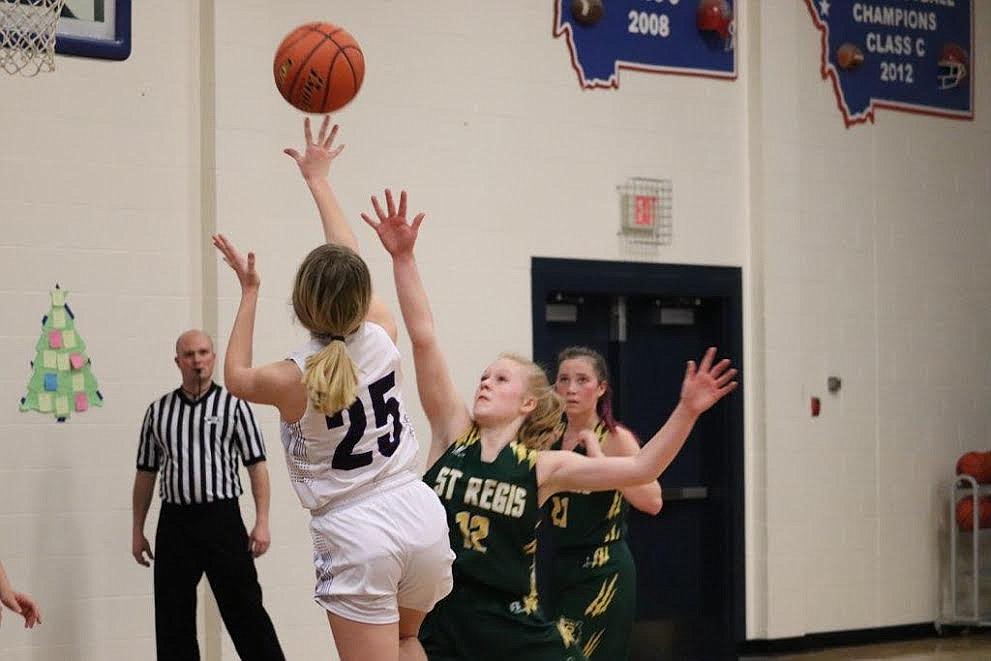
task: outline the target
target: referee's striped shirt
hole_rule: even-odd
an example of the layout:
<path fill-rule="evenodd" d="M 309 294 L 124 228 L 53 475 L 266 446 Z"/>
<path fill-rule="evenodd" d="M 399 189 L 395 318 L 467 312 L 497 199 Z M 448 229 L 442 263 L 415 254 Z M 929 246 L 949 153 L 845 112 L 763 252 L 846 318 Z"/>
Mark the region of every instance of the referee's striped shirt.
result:
<path fill-rule="evenodd" d="M 213 382 L 207 392 L 194 402 L 179 388 L 149 405 L 143 421 L 137 457 L 137 470 L 161 473 L 159 494 L 164 502 L 181 505 L 208 502 L 239 497 L 242 493 L 238 472 L 238 456 L 246 466 L 265 460 L 264 442 L 250 407 L 221 386 Z"/>

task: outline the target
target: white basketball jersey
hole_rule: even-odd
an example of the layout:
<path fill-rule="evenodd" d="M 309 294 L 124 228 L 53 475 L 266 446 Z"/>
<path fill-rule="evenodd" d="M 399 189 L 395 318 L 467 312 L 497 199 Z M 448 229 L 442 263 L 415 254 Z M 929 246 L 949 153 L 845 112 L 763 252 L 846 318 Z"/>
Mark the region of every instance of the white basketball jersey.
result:
<path fill-rule="evenodd" d="M 294 423 L 281 422 L 281 434 L 291 481 L 304 508 L 312 510 L 334 507 L 360 494 L 368 493 L 414 471 L 418 455 L 417 441 L 401 397 L 402 376 L 399 351 L 383 328 L 374 323 L 364 322 L 357 331 L 345 339 L 346 350 L 355 364 L 358 377 L 358 398 L 348 408 L 333 415 L 326 415 L 314 409 L 310 401 L 302 418 Z M 320 351 L 326 343 L 313 340 L 289 356 L 303 372 L 308 357 Z"/>

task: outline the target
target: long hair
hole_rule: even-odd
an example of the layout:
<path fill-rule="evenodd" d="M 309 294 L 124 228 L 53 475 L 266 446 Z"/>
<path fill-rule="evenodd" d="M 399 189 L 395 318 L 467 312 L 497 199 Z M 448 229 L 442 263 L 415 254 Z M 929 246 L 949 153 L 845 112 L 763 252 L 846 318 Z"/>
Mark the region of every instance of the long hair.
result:
<path fill-rule="evenodd" d="M 537 405 L 526 417 L 519 430 L 519 438 L 528 449 L 542 450 L 548 448 L 557 440 L 563 431 L 562 416 L 564 409 L 563 401 L 551 385 L 544 370 L 532 361 L 518 354 L 506 353 L 499 357 L 514 361 L 525 369 L 527 380 L 525 395 L 536 399 Z"/>
<path fill-rule="evenodd" d="M 309 399 L 315 409 L 325 414 L 332 414 L 349 406 L 357 397 L 357 375 L 355 366 L 346 349 L 344 337 L 356 331 L 367 315 L 371 297 L 371 279 L 366 263 L 352 250 L 341 245 L 326 244 L 312 250 L 304 259 L 297 272 L 292 293 L 292 305 L 296 316 L 314 339 L 327 342 L 322 349 L 307 359 L 302 380 Z"/>
<path fill-rule="evenodd" d="M 596 403 L 596 413 L 609 432 L 614 432 L 617 427 L 617 423 L 613 415 L 611 397 L 612 393 L 608 378 L 608 369 L 604 357 L 598 352 L 588 347 L 582 346 L 572 346 L 566 348 L 559 353 L 557 361 L 558 367 L 566 360 L 581 358 L 588 360 L 595 372 L 598 380 L 605 384 L 605 390 Z"/>

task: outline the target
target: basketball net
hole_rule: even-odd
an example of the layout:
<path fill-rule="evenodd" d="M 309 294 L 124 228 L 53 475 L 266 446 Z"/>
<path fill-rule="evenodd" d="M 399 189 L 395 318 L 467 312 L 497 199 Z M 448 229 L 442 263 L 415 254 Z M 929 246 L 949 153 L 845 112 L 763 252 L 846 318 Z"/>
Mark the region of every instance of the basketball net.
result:
<path fill-rule="evenodd" d="M 33 76 L 42 71 L 50 72 L 55 70 L 54 54 L 56 39 L 56 27 L 65 0 L 0 0 L 0 66 L 6 73 Z"/>

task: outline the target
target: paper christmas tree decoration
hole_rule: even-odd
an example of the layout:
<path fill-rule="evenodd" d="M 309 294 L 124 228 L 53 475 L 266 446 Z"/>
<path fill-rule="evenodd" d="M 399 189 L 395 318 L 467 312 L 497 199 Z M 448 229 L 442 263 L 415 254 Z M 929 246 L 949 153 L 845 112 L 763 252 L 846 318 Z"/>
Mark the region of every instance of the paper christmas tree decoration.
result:
<path fill-rule="evenodd" d="M 42 320 L 42 333 L 36 345 L 36 357 L 31 363 L 33 374 L 27 386 L 27 393 L 20 401 L 20 411 L 36 411 L 53 414 L 58 422 L 64 422 L 73 411 L 82 412 L 93 406 L 102 406 L 103 398 L 91 369 L 91 361 L 86 351 L 85 343 L 75 330 L 74 315 L 66 303 L 67 292 L 57 285 L 51 292 L 51 306 L 49 312 Z"/>

